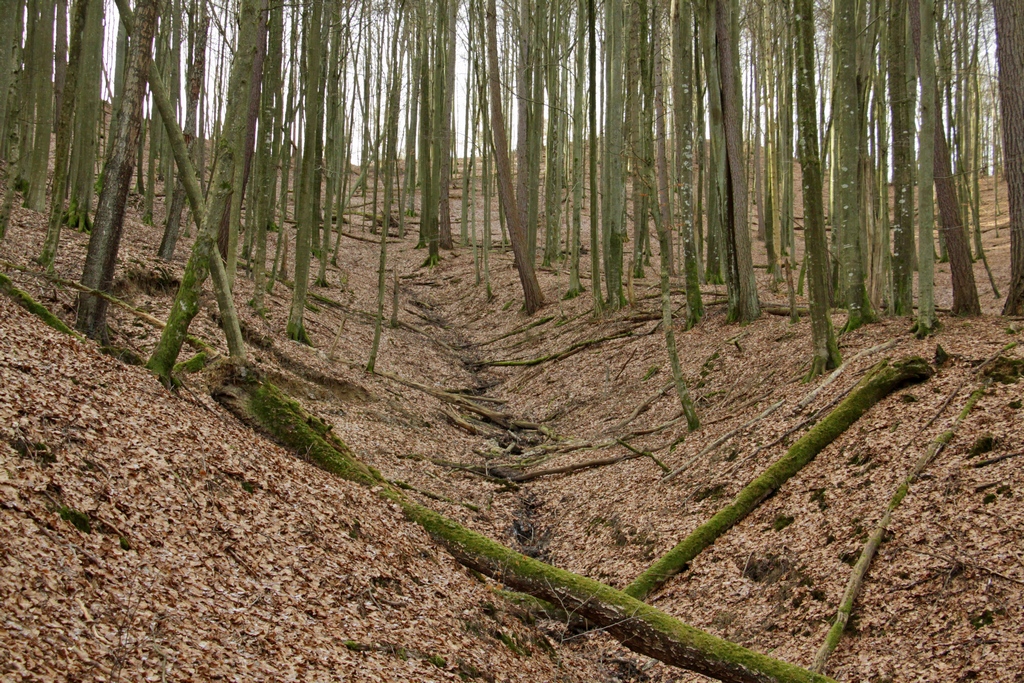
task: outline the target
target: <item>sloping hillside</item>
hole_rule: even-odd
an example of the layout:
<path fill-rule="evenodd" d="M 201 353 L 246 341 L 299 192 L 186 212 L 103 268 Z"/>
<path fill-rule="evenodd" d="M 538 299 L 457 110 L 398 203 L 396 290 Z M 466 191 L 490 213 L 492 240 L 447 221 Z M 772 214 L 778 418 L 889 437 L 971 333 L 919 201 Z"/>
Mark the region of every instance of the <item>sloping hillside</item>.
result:
<path fill-rule="evenodd" d="M 49 329 L 4 297 L 0 297 L 0 420 L 4 430 L 0 453 L 2 551 L 0 664 L 5 680 L 347 680 L 597 680 L 601 675 L 588 662 L 525 625 L 526 614 L 510 606 L 432 545 L 421 531 L 363 489 L 331 477 L 244 428 L 207 397 L 193 392 L 169 393 L 144 372 L 99 354 L 95 348 Z"/>
<path fill-rule="evenodd" d="M 801 408 L 800 403 L 825 380 L 804 385 L 810 324 L 771 314 L 746 327 L 725 324 L 721 288 L 705 287 L 708 315 L 696 329 L 678 333 L 685 379 L 697 402 L 703 427 L 688 434 L 672 390 L 652 278 L 633 281 L 633 306 L 594 322 L 587 296 L 562 301 L 567 272 L 541 270 L 547 305 L 534 319 L 521 316 L 510 252 L 490 254 L 492 298 L 476 284 L 472 250 L 447 251 L 440 266 L 427 271 L 411 239 L 389 245 L 389 262 L 398 270 L 400 328 L 384 328 L 377 376 L 362 371 L 373 332 L 378 246 L 355 216 L 338 257 L 305 313 L 313 348 L 287 341 L 283 332 L 292 290 L 277 282 L 263 318 L 249 309 L 253 283 L 240 274 L 235 291 L 253 366 L 327 422 L 358 456 L 417 500 L 518 551 L 621 588 L 729 501 L 884 358 L 949 356 L 930 380 L 882 400 L 789 482 L 649 599 L 688 623 L 775 657 L 808 667 L 832 622 L 855 558 L 897 486 L 934 438 L 949 428 L 973 391 L 984 393 L 898 510 L 827 672 L 839 681 L 1020 680 L 1024 618 L 1024 485 L 1018 457 L 975 465 L 1019 452 L 1024 439 L 1024 383 L 975 373 L 980 364 L 1020 337 L 1021 321 L 994 317 L 961 320 L 943 316 L 941 333 L 921 342 L 901 319 L 872 324 L 840 339 L 847 360 L 873 347 Z M 182 679 L 283 680 L 696 680 L 700 678 L 634 654 L 600 631 L 583 633 L 513 606 L 372 493 L 327 475 L 245 427 L 210 398 L 207 376 L 187 373 L 178 392 L 165 391 L 148 373 L 54 331 L 0 295 L 0 402 L 3 556 L 0 668 L 14 680 Z M 188 251 L 165 263 L 154 257 L 160 229 L 143 225 L 131 209 L 114 293 L 157 319 L 165 318 Z M 4 273 L 65 321 L 74 321 L 76 291 L 28 270 L 46 232 L 38 214 L 19 209 L 0 251 Z M 145 357 L 160 331 L 132 312 L 110 307 L 112 343 Z M 55 269 L 60 278 L 77 280 L 88 237 L 66 230 Z M 211 294 L 191 330 L 209 345 L 225 351 Z M 786 304 L 761 270 L 761 301 Z M 463 399 L 492 411 L 503 425 L 467 409 Z M 556 468 L 569 470 L 516 483 L 508 479 Z M 940 272 L 938 299 L 948 298 L 948 276 Z M 604 466 L 572 471 L 579 463 L 604 459 Z M 682 471 L 666 483 L 662 466 Z M 1019 363 L 1022 349 L 1012 348 L 1004 356 Z"/>

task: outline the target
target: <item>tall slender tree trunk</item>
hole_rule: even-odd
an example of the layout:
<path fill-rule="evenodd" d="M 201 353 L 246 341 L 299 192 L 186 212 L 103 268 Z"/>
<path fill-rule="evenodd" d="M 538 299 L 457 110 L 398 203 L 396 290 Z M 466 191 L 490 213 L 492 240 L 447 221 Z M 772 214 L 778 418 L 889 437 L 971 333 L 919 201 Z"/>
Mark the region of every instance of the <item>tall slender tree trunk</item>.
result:
<path fill-rule="evenodd" d="M 123 226 L 126 202 L 134 168 L 142 118 L 142 103 L 151 62 L 151 51 L 157 16 L 157 0 L 139 0 L 134 34 L 132 39 L 123 95 L 114 130 L 114 135 L 103 173 L 103 186 L 99 196 L 96 215 L 88 247 L 81 283 L 91 289 L 108 292 L 112 284 Z M 79 298 L 76 328 L 91 338 L 107 344 L 108 338 L 106 322 L 107 300 L 97 296 L 82 293 Z"/>
<path fill-rule="evenodd" d="M 729 316 L 731 320 L 747 323 L 759 317 L 760 312 L 752 259 L 750 229 L 748 218 L 748 200 L 746 166 L 743 156 L 742 127 L 742 98 L 739 72 L 738 19 L 738 4 L 736 0 L 716 0 L 715 22 L 719 64 L 719 73 L 728 170 L 727 191 L 728 221 L 724 231 L 726 235 L 730 308 Z"/>
<path fill-rule="evenodd" d="M 197 138 L 196 122 L 201 90 L 205 76 L 206 50 L 209 22 L 209 16 L 206 3 L 201 1 L 197 21 L 197 26 L 193 26 L 194 43 L 187 76 L 188 88 L 186 103 L 185 139 L 188 146 L 190 158 L 195 159 L 195 150 Z M 164 233 L 158 251 L 159 258 L 170 261 L 173 257 L 180 230 L 181 216 L 185 201 L 185 190 L 180 178 L 176 182 L 168 213 Z"/>
<path fill-rule="evenodd" d="M 323 0 L 313 0 L 312 11 L 305 26 L 305 70 L 307 81 L 305 87 L 305 127 L 303 139 L 296 238 L 294 287 L 287 327 L 287 334 L 290 339 L 307 344 L 312 344 L 304 327 L 304 313 L 309 280 L 312 241 L 316 216 L 313 198 L 314 188 L 319 191 L 319 184 L 314 182 L 318 130 L 321 125 L 320 80 L 322 49 Z"/>
<path fill-rule="evenodd" d="M 921 337 L 932 333 L 937 325 L 934 301 L 934 263 L 935 259 L 934 238 L 934 146 L 937 133 L 935 105 L 937 101 L 934 49 L 935 40 L 933 0 L 919 0 L 916 13 L 914 0 L 910 0 L 914 40 L 918 52 L 921 94 L 920 114 L 918 183 L 919 191 L 919 244 L 918 316 L 915 328 L 916 334 Z"/>
<path fill-rule="evenodd" d="M 691 3 L 687 0 L 673 0 L 671 10 L 673 75 L 672 80 L 672 92 L 674 139 L 675 182 L 678 199 L 678 218 L 680 225 L 687 304 L 687 328 L 692 328 L 702 320 L 704 310 L 700 291 L 698 253 L 694 232 L 693 183 L 693 98 L 694 83 L 693 72 L 693 24 Z"/>
<path fill-rule="evenodd" d="M 35 109 L 33 144 L 31 156 L 31 172 L 28 191 L 25 200 L 26 207 L 39 212 L 44 211 L 52 126 L 54 85 L 51 77 L 54 60 L 54 15 L 55 3 L 51 0 L 38 0 L 39 12 L 33 45 L 34 56 L 32 72 L 34 85 Z"/>
<path fill-rule="evenodd" d="M 857 42 L 857 2 L 841 2 L 834 3 L 833 32 L 835 49 L 836 83 L 833 108 L 836 154 L 834 161 L 835 185 L 832 189 L 835 209 L 832 228 L 838 232 L 840 270 L 840 289 L 844 296 L 849 318 L 843 330 L 852 331 L 875 318 L 865 284 L 865 268 L 862 243 L 865 239 L 861 208 L 860 171 L 861 147 L 864 143 L 860 125 L 861 107 L 858 77 Z"/>
<path fill-rule="evenodd" d="M 1003 310 L 1003 315 L 1024 315 L 1024 8 L 1015 0 L 994 0 L 995 10 L 997 45 L 997 57 L 999 64 L 999 89 L 1004 147 L 1005 173 L 1008 189 L 1011 249 L 1010 253 L 1011 273 L 1009 292 Z"/>
<path fill-rule="evenodd" d="M 892 225 L 893 239 L 893 314 L 900 316 L 911 316 L 913 301 L 914 221 L 914 95 L 908 84 L 914 84 L 908 77 L 909 28 L 907 18 L 907 0 L 891 0 L 888 22 L 889 39 L 888 52 L 888 80 L 892 127 L 894 216 Z"/>
<path fill-rule="evenodd" d="M 488 0 L 486 16 L 487 24 L 487 70 L 490 86 L 492 143 L 497 168 L 499 193 L 503 210 L 511 237 L 515 263 L 524 293 L 524 306 L 527 314 L 531 315 L 543 306 L 544 300 L 535 272 L 533 262 L 527 258 L 526 234 L 513 192 L 505 126 L 501 103 L 501 84 L 499 78 L 500 64 L 497 51 L 496 0 Z"/>
<path fill-rule="evenodd" d="M 440 191 L 439 202 L 439 232 L 440 248 L 453 250 L 450 192 L 452 169 L 452 156 L 453 142 L 452 119 L 455 83 L 456 47 L 456 24 L 459 0 L 444 0 L 446 15 L 445 19 L 444 54 L 443 104 L 439 118 L 440 126 L 437 131 L 438 137 L 440 172 L 438 186 Z"/>
<path fill-rule="evenodd" d="M 949 257 L 953 291 L 953 303 L 952 312 L 957 315 L 980 315 L 980 307 L 967 238 L 964 230 L 954 182 L 948 143 L 943 125 L 942 108 L 942 93 L 936 85 L 932 94 L 933 103 L 925 103 L 925 61 L 931 61 L 934 69 L 934 47 L 929 55 L 925 41 L 925 32 L 930 26 L 934 44 L 934 21 L 925 14 L 925 0 L 916 5 L 911 1 L 910 17 L 915 47 L 921 73 L 922 91 L 922 117 L 926 104 L 936 120 L 931 130 L 934 140 L 928 145 L 932 153 L 932 173 L 935 196 L 938 202 L 942 225 L 941 231 Z M 922 206 L 928 186 L 918 181 Z M 924 142 L 920 146 L 924 155 Z"/>
<path fill-rule="evenodd" d="M 812 378 L 827 370 L 838 366 L 841 361 L 829 311 L 828 264 L 829 253 L 826 241 L 823 204 L 822 176 L 818 146 L 818 128 L 815 110 L 816 105 L 813 0 L 796 0 L 794 6 L 794 21 L 796 33 L 797 118 L 799 127 L 798 148 L 802 172 L 802 183 L 804 210 L 805 244 L 812 330 L 812 363 L 808 378 Z"/>
<path fill-rule="evenodd" d="M 75 0 L 72 13 L 71 40 L 68 66 L 64 75 L 63 92 L 59 114 L 56 138 L 55 160 L 47 234 L 45 238 L 43 248 L 38 260 L 48 271 L 52 271 L 59 243 L 62 224 L 66 184 L 69 170 L 71 138 L 78 79 L 78 69 L 80 61 L 83 37 L 89 0 Z"/>

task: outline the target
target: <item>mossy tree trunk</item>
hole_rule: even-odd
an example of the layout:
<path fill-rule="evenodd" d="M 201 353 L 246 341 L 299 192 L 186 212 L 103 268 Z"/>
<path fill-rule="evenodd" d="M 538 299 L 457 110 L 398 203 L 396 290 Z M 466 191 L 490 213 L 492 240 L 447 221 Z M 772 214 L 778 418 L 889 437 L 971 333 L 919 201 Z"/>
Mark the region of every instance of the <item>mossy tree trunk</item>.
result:
<path fill-rule="evenodd" d="M 789 448 L 786 454 L 770 466 L 758 477 L 739 492 L 734 500 L 665 554 L 626 588 L 625 593 L 642 600 L 661 587 L 669 578 L 682 571 L 695 557 L 748 515 L 787 481 L 795 475 L 875 404 L 896 390 L 908 384 L 925 380 L 933 374 L 930 366 L 922 359 L 915 357 L 890 365 L 884 361 L 876 366 L 832 412 Z M 801 0 L 801 4 L 809 4 L 809 0 Z"/>
<path fill-rule="evenodd" d="M 203 282 L 211 274 L 230 355 L 238 359 L 245 359 L 245 347 L 224 264 L 216 247 L 216 228 L 229 207 L 231 180 L 236 159 L 234 140 L 239 138 L 238 131 L 247 97 L 239 97 L 245 76 L 236 72 L 252 70 L 242 57 L 232 63 L 225 120 L 233 123 L 217 142 L 217 176 L 213 183 L 209 206 L 204 198 L 195 168 L 190 158 L 183 134 L 177 123 L 169 97 L 157 73 L 150 73 L 150 84 L 157 106 L 161 111 L 178 170 L 178 176 L 184 184 L 189 203 L 199 229 L 190 256 L 160 339 L 146 365 L 169 385 L 172 371 L 192 320 L 199 311 L 199 298 Z M 257 8 L 254 0 L 243 0 L 240 9 L 240 24 L 243 30 L 256 30 Z M 126 0 L 118 0 L 122 19 L 129 32 L 132 16 Z"/>
<path fill-rule="evenodd" d="M 797 51 L 797 109 L 799 130 L 798 147 L 802 171 L 805 236 L 812 331 L 812 365 L 808 377 L 812 378 L 825 371 L 839 366 L 841 360 L 829 311 L 828 261 L 822 192 L 822 177 L 818 144 L 818 129 L 815 110 L 816 98 L 814 82 L 814 37 L 813 6 L 811 0 L 796 0 L 794 8 Z"/>

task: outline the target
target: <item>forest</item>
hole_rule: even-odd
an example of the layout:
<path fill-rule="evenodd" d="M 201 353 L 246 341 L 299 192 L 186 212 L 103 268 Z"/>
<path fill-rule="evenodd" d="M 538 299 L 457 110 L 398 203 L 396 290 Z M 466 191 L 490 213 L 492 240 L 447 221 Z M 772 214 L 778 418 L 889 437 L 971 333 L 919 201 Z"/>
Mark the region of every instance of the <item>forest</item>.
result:
<path fill-rule="evenodd" d="M 3 0 L 0 51 L 0 670 L 2 680 L 701 681 L 1024 681 L 1024 390 L 1024 3 L 1006 0 Z"/>

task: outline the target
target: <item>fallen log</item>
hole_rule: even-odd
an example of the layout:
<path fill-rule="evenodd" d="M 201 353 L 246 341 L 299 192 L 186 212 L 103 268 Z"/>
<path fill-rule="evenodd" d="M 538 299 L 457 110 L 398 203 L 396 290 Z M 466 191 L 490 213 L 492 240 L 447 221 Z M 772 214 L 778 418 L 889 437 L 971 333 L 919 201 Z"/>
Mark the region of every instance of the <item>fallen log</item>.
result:
<path fill-rule="evenodd" d="M 697 555 L 749 514 L 787 481 L 796 474 L 876 403 L 898 389 L 908 384 L 923 381 L 932 375 L 932 368 L 920 357 L 913 357 L 891 365 L 884 361 L 878 364 L 863 378 L 854 391 L 825 418 L 789 448 L 786 454 L 770 466 L 757 478 L 741 490 L 734 500 L 659 559 L 623 591 L 627 594 L 642 600 L 662 586 L 669 578 L 682 571 Z"/>
<path fill-rule="evenodd" d="M 632 336 L 631 330 L 603 337 L 576 342 L 566 349 L 539 357 L 526 359 L 489 360 L 476 363 L 477 366 L 508 367 L 528 367 L 537 365 L 547 362 L 561 360 L 576 354 L 589 347 L 609 341 Z"/>
<path fill-rule="evenodd" d="M 21 307 L 40 318 L 44 323 L 61 332 L 81 339 L 80 335 L 71 329 L 44 306 L 35 301 L 30 295 L 15 286 L 11 280 L 5 275 L 0 272 L 0 291 Z"/>
<path fill-rule="evenodd" d="M 916 482 L 924 470 L 952 439 L 956 429 L 968 414 L 986 390 L 982 387 L 973 392 L 951 426 L 931 442 L 892 496 L 886 510 L 870 535 L 852 571 L 842 598 L 834 621 L 815 657 L 811 669 L 819 673 L 823 671 L 828 658 L 838 645 L 841 639 L 871 563 L 881 544 L 894 512 L 908 493 L 910 486 Z"/>
<path fill-rule="evenodd" d="M 949 427 L 930 442 L 924 452 L 894 492 L 884 513 L 870 535 L 853 569 L 834 621 L 815 657 L 812 667 L 813 671 L 822 672 L 829 657 L 841 639 L 871 563 L 883 539 L 895 511 L 909 492 L 910 487 L 916 482 L 927 467 L 951 441 L 957 428 L 967 416 L 984 393 L 986 386 L 982 386 L 971 393 L 962 409 Z M 958 384 L 928 422 L 924 429 L 931 426 L 971 377 L 976 377 L 1002 353 L 1016 344 L 1009 344 L 974 369 L 969 376 Z"/>
<path fill-rule="evenodd" d="M 464 566 L 501 581 L 504 585 L 549 602 L 581 616 L 600 627 L 635 652 L 656 658 L 662 662 L 725 681 L 740 683 L 825 683 L 831 679 L 731 643 L 695 628 L 602 583 L 561 570 L 514 551 L 408 499 L 402 491 L 390 485 L 380 473 L 358 461 L 345 444 L 331 434 L 330 426 L 314 417 L 272 385 L 258 380 L 251 369 L 224 364 L 213 396 L 229 410 L 282 445 L 330 473 L 371 488 L 378 496 L 400 508 L 408 519 L 420 525 L 437 542 L 444 546 Z"/>

